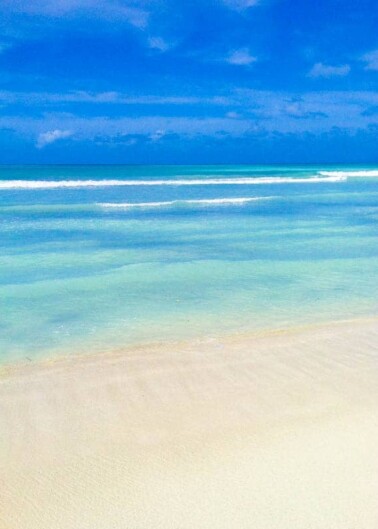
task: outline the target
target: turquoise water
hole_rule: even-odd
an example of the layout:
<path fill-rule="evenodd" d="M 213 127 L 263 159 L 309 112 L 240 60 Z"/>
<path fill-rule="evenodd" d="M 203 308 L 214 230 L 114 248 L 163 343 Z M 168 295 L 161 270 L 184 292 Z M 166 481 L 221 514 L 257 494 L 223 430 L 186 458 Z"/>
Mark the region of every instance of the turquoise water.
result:
<path fill-rule="evenodd" d="M 101 351 L 144 342 L 213 336 L 371 315 L 378 313 L 378 166 L 294 166 L 0 166 L 0 359 L 7 361 L 51 355 Z"/>

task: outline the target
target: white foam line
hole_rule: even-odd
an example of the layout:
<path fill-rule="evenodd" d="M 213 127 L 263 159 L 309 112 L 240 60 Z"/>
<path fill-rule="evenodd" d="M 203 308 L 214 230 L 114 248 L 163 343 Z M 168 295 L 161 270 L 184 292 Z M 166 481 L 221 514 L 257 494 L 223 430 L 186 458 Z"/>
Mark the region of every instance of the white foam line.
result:
<path fill-rule="evenodd" d="M 334 175 L 332 176 L 318 176 L 307 178 L 277 177 L 239 178 L 226 178 L 165 180 L 65 180 L 61 181 L 35 180 L 31 181 L 25 180 L 4 180 L 0 181 L 0 189 L 46 189 L 69 188 L 105 187 L 120 186 L 186 186 L 227 185 L 250 185 L 273 184 L 300 184 L 304 183 L 309 184 L 324 182 L 324 183 L 344 181 L 347 177 L 343 175 Z"/>
<path fill-rule="evenodd" d="M 342 177 L 346 178 L 351 177 L 378 177 L 378 170 L 361 170 L 359 171 L 319 171 L 319 175 L 327 177 Z"/>
<path fill-rule="evenodd" d="M 273 199 L 277 197 L 268 196 L 268 197 L 225 198 L 217 199 L 179 200 L 159 202 L 131 203 L 98 203 L 97 205 L 104 208 L 118 208 L 122 209 L 135 208 L 143 208 L 167 206 L 184 204 L 209 205 L 241 204 L 258 201 Z"/>
<path fill-rule="evenodd" d="M 105 208 L 129 208 L 138 207 L 142 208 L 147 207 L 158 207 L 171 205 L 175 203 L 175 201 L 165 201 L 161 202 L 156 202 L 134 203 L 99 203 L 96 205 Z"/>
<path fill-rule="evenodd" d="M 232 198 L 210 199 L 186 200 L 182 202 L 200 204 L 237 204 L 263 200 L 268 200 L 276 197 L 268 196 L 266 197 L 252 197 Z"/>

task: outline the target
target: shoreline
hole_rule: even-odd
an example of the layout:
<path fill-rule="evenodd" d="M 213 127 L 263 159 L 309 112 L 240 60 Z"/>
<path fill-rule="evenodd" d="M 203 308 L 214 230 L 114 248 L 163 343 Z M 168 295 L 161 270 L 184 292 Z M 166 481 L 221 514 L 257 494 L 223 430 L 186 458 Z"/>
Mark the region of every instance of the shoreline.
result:
<path fill-rule="evenodd" d="M 335 529 L 375 529 L 378 519 L 375 491 L 378 484 L 378 317 L 339 322 L 234 337 L 145 346 L 100 354 L 75 356 L 0 367 L 0 428 L 5 433 L 0 441 L 0 529 L 136 528 L 209 529 L 217 528 L 294 529 L 331 527 Z"/>
<path fill-rule="evenodd" d="M 168 341 L 154 340 L 139 343 L 135 342 L 125 345 L 113 345 L 108 349 L 104 347 L 98 349 L 94 352 L 83 352 L 84 347 L 80 345 L 79 352 L 69 353 L 55 350 L 51 356 L 45 355 L 30 358 L 26 357 L 6 360 L 0 360 L 0 383 L 3 376 L 31 366 L 36 368 L 55 364 L 100 358 L 106 356 L 119 356 L 136 353 L 143 350 L 168 349 L 184 349 L 188 347 L 206 346 L 213 343 L 252 342 L 257 340 L 273 338 L 277 336 L 288 336 L 303 333 L 328 330 L 351 325 L 353 326 L 376 322 L 378 327 L 378 314 L 369 315 L 323 321 L 317 321 L 310 323 L 301 323 L 297 325 L 257 328 L 252 331 L 234 331 L 223 334 L 217 334 L 213 333 L 208 336 L 201 335 L 167 340 Z"/>

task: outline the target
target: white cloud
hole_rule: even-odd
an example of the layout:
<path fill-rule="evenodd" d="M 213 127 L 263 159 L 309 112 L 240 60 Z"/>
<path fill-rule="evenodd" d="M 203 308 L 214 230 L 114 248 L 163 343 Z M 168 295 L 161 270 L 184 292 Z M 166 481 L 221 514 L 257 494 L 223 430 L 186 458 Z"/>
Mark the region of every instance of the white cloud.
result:
<path fill-rule="evenodd" d="M 241 118 L 241 114 L 237 112 L 234 111 L 230 111 L 226 113 L 226 117 L 229 118 L 233 119 L 237 119 Z"/>
<path fill-rule="evenodd" d="M 68 130 L 62 130 L 56 129 L 49 131 L 45 132 L 38 135 L 37 143 L 36 144 L 38 148 L 42 148 L 47 145 L 55 142 L 58 140 L 66 138 L 72 136 L 72 132 Z"/>
<path fill-rule="evenodd" d="M 351 69 L 350 66 L 346 64 L 337 66 L 327 65 L 320 62 L 314 65 L 308 74 L 309 77 L 317 78 L 319 77 L 328 78 L 336 76 L 344 76 L 348 75 Z"/>
<path fill-rule="evenodd" d="M 0 12 L 31 16 L 58 18 L 62 19 L 83 17 L 95 19 L 101 19 L 114 22 L 120 22 L 125 21 L 136 27 L 143 29 L 148 25 L 149 12 L 145 8 L 146 1 L 140 0 L 41 0 L 26 1 L 1 0 L 0 5 Z"/>
<path fill-rule="evenodd" d="M 248 48 L 241 48 L 237 50 L 235 50 L 228 55 L 225 60 L 230 64 L 234 65 L 247 66 L 257 61 L 257 58 L 252 55 L 251 54 Z"/>
<path fill-rule="evenodd" d="M 198 96 L 176 96 L 144 95 L 130 96 L 126 94 L 114 91 L 100 92 L 74 91 L 64 93 L 44 92 L 20 92 L 0 91 L 0 104 L 12 104 L 17 103 L 29 106 L 37 105 L 48 106 L 61 103 L 80 103 L 101 104 L 134 105 L 190 105 L 203 104 L 223 106 L 229 104 L 228 98 L 221 96 L 200 97 Z"/>
<path fill-rule="evenodd" d="M 156 130 L 156 131 L 152 133 L 149 137 L 150 137 L 151 141 L 156 142 L 163 138 L 166 134 L 167 133 L 163 130 Z"/>
<path fill-rule="evenodd" d="M 153 49 L 163 52 L 167 51 L 170 47 L 170 46 L 163 38 L 159 37 L 152 37 L 148 39 L 148 46 Z"/>
<path fill-rule="evenodd" d="M 362 56 L 361 59 L 365 64 L 365 70 L 369 70 L 378 71 L 378 49 L 367 53 Z"/>
<path fill-rule="evenodd" d="M 234 99 L 233 106 L 237 111 L 237 99 L 244 113 L 254 117 L 268 129 L 274 127 L 281 132 L 296 132 L 301 131 L 320 132 L 330 130 L 334 127 L 347 130 L 354 130 L 358 128 L 364 128 L 377 123 L 376 117 L 369 115 L 365 110 L 378 105 L 378 93 L 371 91 L 317 91 L 302 93 L 281 92 L 257 90 L 240 89 L 233 95 Z"/>
<path fill-rule="evenodd" d="M 378 93 L 371 91 L 315 91 L 302 93 L 244 89 L 237 89 L 228 92 L 227 96 L 218 96 L 228 108 L 213 106 L 206 117 L 202 112 L 193 114 L 193 107 L 185 110 L 188 100 L 181 99 L 182 106 L 177 114 L 168 116 L 163 112 L 149 112 L 147 107 L 140 117 L 122 116 L 110 117 L 106 111 L 101 115 L 83 116 L 59 112 L 41 112 L 38 117 L 32 117 L 22 114 L 18 116 L 1 114 L 0 119 L 0 128 L 12 129 L 15 134 L 32 142 L 38 137 L 37 147 L 41 148 L 62 138 L 67 138 L 74 135 L 69 131 L 75 131 L 75 140 L 113 143 L 129 135 L 129 141 L 134 141 L 132 135 L 144 135 L 149 141 L 157 142 L 165 136 L 176 134 L 190 137 L 206 135 L 215 136 L 222 134 L 238 137 L 252 130 L 263 130 L 268 132 L 291 133 L 311 133 L 320 134 L 337 128 L 348 132 L 366 129 L 377 124 L 377 116 L 366 111 L 378 106 Z M 198 103 L 217 105 L 217 98 L 198 97 L 194 100 Z M 152 99 L 147 97 L 144 101 L 148 104 Z M 164 104 L 164 97 L 159 101 Z"/>
<path fill-rule="evenodd" d="M 223 0 L 223 3 L 228 7 L 235 10 L 240 11 L 247 9 L 254 6 L 258 4 L 259 0 Z"/>

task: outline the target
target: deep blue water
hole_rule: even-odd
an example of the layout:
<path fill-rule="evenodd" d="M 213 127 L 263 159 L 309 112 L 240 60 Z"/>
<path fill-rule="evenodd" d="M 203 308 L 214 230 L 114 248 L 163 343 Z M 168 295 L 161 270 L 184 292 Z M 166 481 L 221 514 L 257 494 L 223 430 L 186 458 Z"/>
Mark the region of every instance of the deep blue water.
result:
<path fill-rule="evenodd" d="M 4 167 L 0 168 L 0 358 L 4 361 L 45 355 L 102 351 L 137 343 L 219 335 L 372 315 L 378 311 L 378 167 L 272 166 L 28 166 Z"/>

